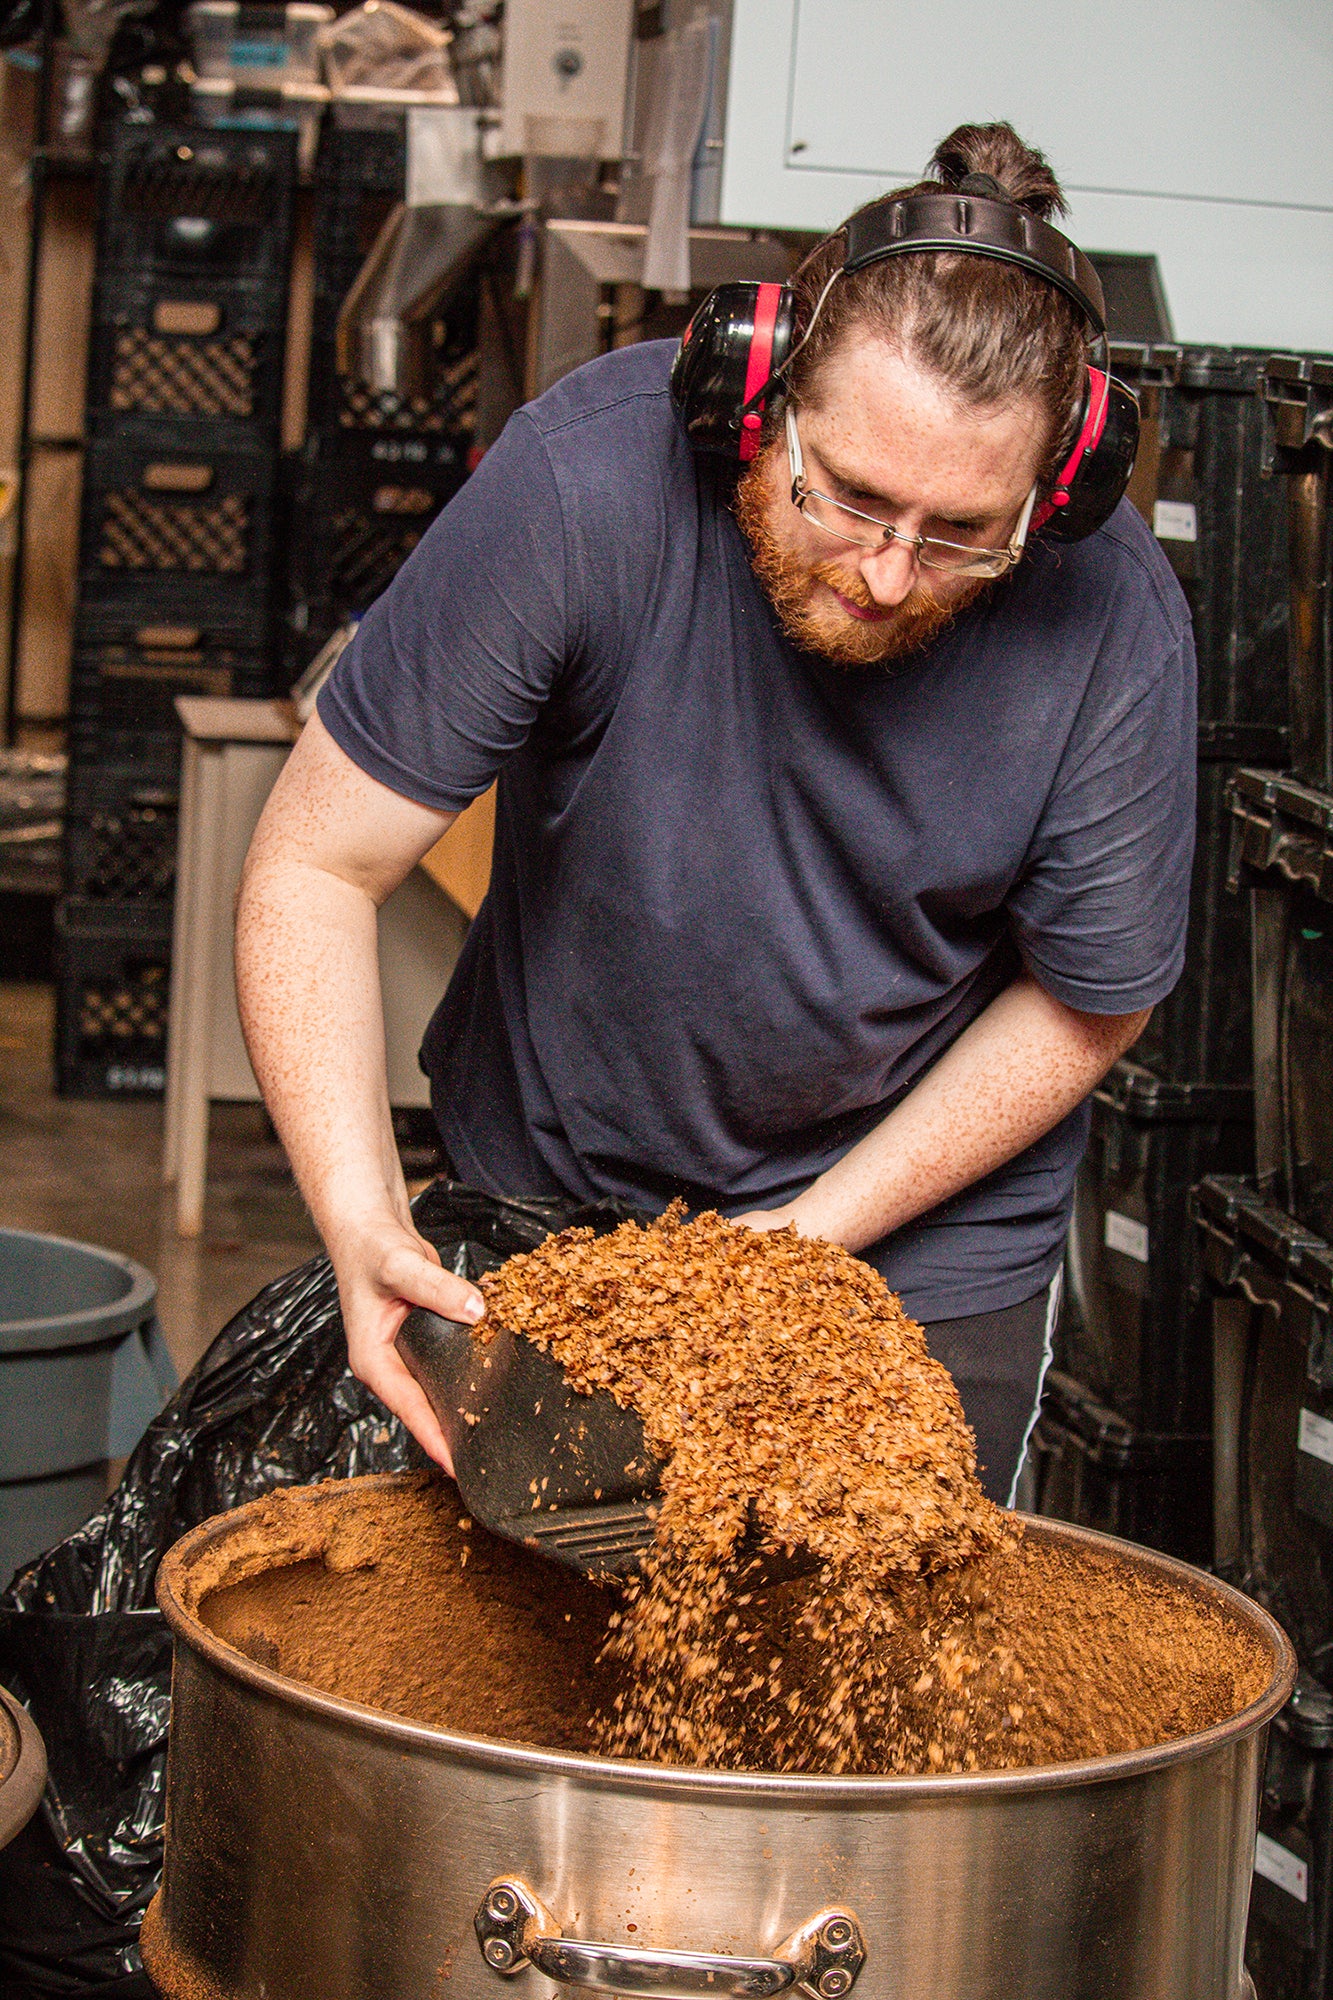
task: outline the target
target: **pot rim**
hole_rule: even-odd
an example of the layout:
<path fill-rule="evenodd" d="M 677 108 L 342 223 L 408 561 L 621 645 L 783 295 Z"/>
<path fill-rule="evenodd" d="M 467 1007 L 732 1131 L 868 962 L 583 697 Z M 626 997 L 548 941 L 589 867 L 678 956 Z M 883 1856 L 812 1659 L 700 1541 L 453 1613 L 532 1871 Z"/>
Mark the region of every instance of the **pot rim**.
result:
<path fill-rule="evenodd" d="M 264 1495 L 236 1509 L 210 1517 L 182 1536 L 160 1561 L 156 1599 L 177 1643 L 186 1645 L 215 1669 L 273 1701 L 310 1712 L 350 1730 L 437 1757 L 531 1776 L 566 1778 L 596 1787 L 730 1800 L 884 1803 L 1052 1791 L 1128 1779 L 1209 1755 L 1258 1731 L 1285 1705 L 1298 1671 L 1295 1652 L 1285 1632 L 1261 1606 L 1227 1583 L 1186 1562 L 1099 1531 L 1046 1517 L 1017 1513 L 1026 1531 L 1059 1542 L 1109 1551 L 1216 1602 L 1273 1652 L 1273 1672 L 1266 1690 L 1245 1708 L 1210 1728 L 1150 1748 L 1071 1762 L 1001 1770 L 925 1775 L 785 1774 L 654 1763 L 546 1749 L 505 1739 L 462 1735 L 335 1696 L 258 1663 L 222 1639 L 182 1605 L 175 1591 L 175 1576 L 270 1496 Z M 329 1480 L 310 1487 L 278 1489 L 306 1504 L 318 1504 L 346 1480 Z M 392 1473 L 362 1476 L 362 1486 L 395 1486 L 420 1475 Z"/>
<path fill-rule="evenodd" d="M 7 1755 L 0 1755 L 0 1848 L 16 1836 L 37 1809 L 46 1785 L 47 1763 L 44 1743 L 35 1723 L 24 1706 L 4 1687 L 0 1685 L 0 1733 L 10 1738 Z"/>

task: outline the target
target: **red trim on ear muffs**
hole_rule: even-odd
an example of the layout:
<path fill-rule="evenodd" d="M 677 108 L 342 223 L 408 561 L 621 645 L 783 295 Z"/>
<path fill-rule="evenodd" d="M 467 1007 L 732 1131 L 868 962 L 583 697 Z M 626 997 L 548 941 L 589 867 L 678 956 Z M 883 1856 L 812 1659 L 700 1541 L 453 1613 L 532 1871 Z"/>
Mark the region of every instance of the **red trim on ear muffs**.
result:
<path fill-rule="evenodd" d="M 743 407 L 756 397 L 770 379 L 775 333 L 783 288 L 779 283 L 758 284 L 755 307 L 754 328 L 747 357 Z M 761 410 L 750 410 L 742 417 L 737 456 L 744 462 L 752 460 L 758 452 L 762 419 Z"/>
<path fill-rule="evenodd" d="M 1096 451 L 1105 429 L 1110 402 L 1110 381 L 1102 371 L 1089 366 L 1083 418 L 1078 437 L 1066 462 L 1060 471 L 1051 494 L 1034 511 L 1030 524 L 1030 533 L 1039 530 L 1059 510 L 1069 506 L 1070 486 L 1085 458 Z"/>

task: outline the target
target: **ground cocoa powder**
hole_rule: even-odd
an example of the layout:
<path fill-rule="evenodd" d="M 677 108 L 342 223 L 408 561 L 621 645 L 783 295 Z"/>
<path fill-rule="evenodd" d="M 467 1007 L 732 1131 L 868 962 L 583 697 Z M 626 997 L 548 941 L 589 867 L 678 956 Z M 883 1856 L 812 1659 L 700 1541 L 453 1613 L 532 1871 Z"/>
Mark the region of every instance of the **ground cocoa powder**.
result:
<path fill-rule="evenodd" d="M 1160 1740 L 1143 1729 L 1176 1733 L 1237 1690 L 1216 1665 L 1197 1658 L 1183 1681 L 1139 1617 L 1134 1661 L 1121 1661 L 1124 1586 L 1105 1577 L 1105 1600 L 1089 1619 L 1072 1584 L 1089 1581 L 1067 1564 L 1038 1557 L 978 1486 L 975 1447 L 955 1386 L 880 1275 L 841 1248 L 785 1230 L 761 1233 L 708 1212 L 687 1223 L 679 1203 L 651 1226 L 558 1234 L 484 1280 L 489 1319 L 548 1348 L 578 1388 L 606 1390 L 642 1415 L 649 1447 L 665 1465 L 653 1547 L 614 1618 L 607 1653 L 626 1667 L 626 1683 L 597 1721 L 597 1743 L 611 1754 L 693 1764 L 797 1772 L 963 1771 Z M 1088 1709 L 1088 1674 L 1096 1657 L 1096 1704 Z"/>
<path fill-rule="evenodd" d="M 601 1660 L 611 1603 L 606 1593 L 468 1522 L 451 1481 L 424 1474 L 374 1477 L 273 1493 L 247 1510 L 222 1543 L 201 1553 L 182 1576 L 182 1605 L 248 1658 L 327 1693 L 454 1732 L 498 1737 L 559 1749 L 590 1749 L 590 1718 L 619 1693 L 620 1669 Z"/>
<path fill-rule="evenodd" d="M 603 1718 L 623 1686 L 623 1665 L 600 1655 L 618 1597 L 464 1521 L 453 1484 L 429 1474 L 357 1479 L 274 1493 L 249 1509 L 175 1575 L 182 1606 L 239 1651 L 294 1680 L 355 1702 L 442 1728 L 565 1750 L 596 1750 Z M 1123 1558 L 1065 1546 L 1038 1526 L 961 1570 L 914 1581 L 899 1598 L 886 1667 L 899 1697 L 882 1769 L 907 1772 L 1046 1764 L 1147 1747 L 1223 1721 L 1263 1693 L 1272 1668 L 1265 1649 L 1218 1606 L 1183 1583 L 1157 1580 Z M 743 1705 L 740 1765 L 774 1769 L 768 1721 L 794 1691 L 804 1700 L 820 1700 L 824 1659 L 800 1620 L 815 1579 L 789 1576 L 753 1592 L 751 1625 L 782 1663 L 778 1697 L 751 1698 Z"/>

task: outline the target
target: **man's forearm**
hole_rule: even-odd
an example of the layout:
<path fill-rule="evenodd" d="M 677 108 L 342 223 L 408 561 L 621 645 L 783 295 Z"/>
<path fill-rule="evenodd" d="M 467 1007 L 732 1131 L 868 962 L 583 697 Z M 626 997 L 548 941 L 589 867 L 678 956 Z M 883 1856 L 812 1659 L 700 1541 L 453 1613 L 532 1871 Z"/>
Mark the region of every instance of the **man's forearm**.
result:
<path fill-rule="evenodd" d="M 315 719 L 308 724 L 261 818 L 247 860 L 238 904 L 236 962 L 241 1019 L 255 1073 L 335 1268 L 350 1361 L 356 1374 L 405 1422 L 427 1451 L 448 1468 L 448 1444 L 427 1399 L 396 1350 L 396 1334 L 411 1306 L 423 1306 L 448 1318 L 476 1320 L 485 1308 L 474 1285 L 442 1269 L 437 1251 L 414 1229 L 389 1115 L 377 932 L 378 907 L 454 818 L 405 800 L 358 771 Z"/>
<path fill-rule="evenodd" d="M 407 1221 L 407 1198 L 392 1132 L 385 1076 L 385 1048 L 377 949 L 377 909 L 371 894 L 303 861 L 274 859 L 247 872 L 237 910 L 236 971 L 241 1019 L 253 1067 L 305 1198 L 329 1247 L 347 1216 L 388 1209 Z"/>
<path fill-rule="evenodd" d="M 1053 999 L 1032 977 L 1024 974 L 992 1002 L 883 1121 L 778 1215 L 805 1233 L 861 1250 L 943 1202 L 1024 1151 L 1074 1109 L 1141 1032 L 1148 1013 L 1119 1016 L 1082 1014 Z"/>

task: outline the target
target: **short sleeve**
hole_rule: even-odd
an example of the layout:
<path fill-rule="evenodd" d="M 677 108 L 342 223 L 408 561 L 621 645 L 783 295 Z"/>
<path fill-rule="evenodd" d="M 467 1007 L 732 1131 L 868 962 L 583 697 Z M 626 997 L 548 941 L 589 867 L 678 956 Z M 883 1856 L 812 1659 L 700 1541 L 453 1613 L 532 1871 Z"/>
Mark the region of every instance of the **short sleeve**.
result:
<path fill-rule="evenodd" d="M 1194 839 L 1197 726 L 1194 649 L 1190 629 L 1162 630 L 1152 598 L 1134 632 L 1107 649 L 1091 680 L 1021 878 L 1007 901 L 1017 940 L 1028 969 L 1054 997 L 1083 1012 L 1129 1013 L 1154 1005 L 1173 989 L 1183 967 Z"/>
<path fill-rule="evenodd" d="M 577 649 L 581 597 L 557 488 L 542 436 L 521 411 L 431 527 L 382 597 L 370 609 L 318 698 L 319 716 L 337 743 L 362 770 L 399 794 L 443 811 L 459 811 L 487 788 L 508 756 L 523 743 L 560 670 Z"/>

